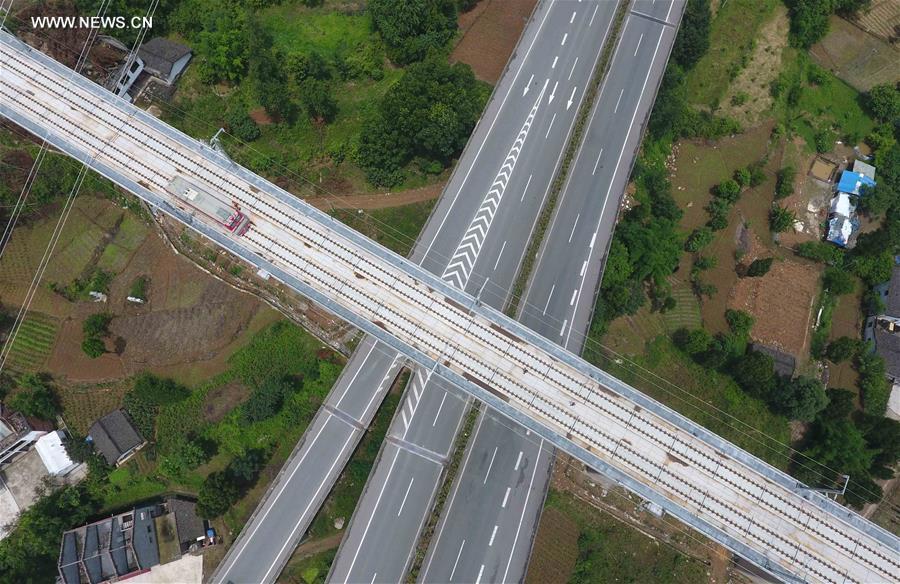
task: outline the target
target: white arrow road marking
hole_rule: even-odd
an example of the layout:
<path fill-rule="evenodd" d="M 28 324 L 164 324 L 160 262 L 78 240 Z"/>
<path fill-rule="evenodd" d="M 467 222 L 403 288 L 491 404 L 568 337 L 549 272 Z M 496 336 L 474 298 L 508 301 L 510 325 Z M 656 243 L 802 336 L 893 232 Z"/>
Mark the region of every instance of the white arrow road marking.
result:
<path fill-rule="evenodd" d="M 534 74 L 532 74 L 527 84 L 526 83 L 523 93 L 524 97 L 527 93 L 534 78 Z"/>
<path fill-rule="evenodd" d="M 577 90 L 577 86 L 575 87 L 574 87 L 571 95 L 567 103 L 566 109 L 568 110 L 571 106 L 574 100 L 574 97 Z"/>
<path fill-rule="evenodd" d="M 552 102 L 555 96 L 555 92 L 557 88 L 558 84 L 558 81 L 556 81 L 549 97 L 548 104 Z"/>
<path fill-rule="evenodd" d="M 497 210 L 540 105 L 549 81 L 547 79 L 506 157 L 489 190 L 465 232 L 442 275 L 442 279 L 460 289 L 465 289 Z"/>

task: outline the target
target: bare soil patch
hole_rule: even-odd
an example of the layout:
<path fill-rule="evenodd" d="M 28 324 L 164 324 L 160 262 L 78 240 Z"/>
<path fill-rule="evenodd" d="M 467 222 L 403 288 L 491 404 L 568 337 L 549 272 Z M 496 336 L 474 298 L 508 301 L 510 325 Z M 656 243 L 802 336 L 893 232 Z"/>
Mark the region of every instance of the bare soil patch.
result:
<path fill-rule="evenodd" d="M 437 199 L 440 195 L 446 183 L 442 182 L 414 189 L 396 192 L 353 194 L 345 196 L 325 198 L 319 197 L 307 199 L 308 203 L 322 210 L 343 209 L 354 209 L 371 210 L 384 208 L 397 207 Z"/>
<path fill-rule="evenodd" d="M 252 390 L 238 381 L 233 381 L 218 387 L 208 392 L 204 399 L 203 408 L 204 420 L 209 423 L 215 423 L 222 420 L 230 411 L 246 400 Z"/>
<path fill-rule="evenodd" d="M 831 71 L 859 91 L 863 92 L 880 83 L 895 83 L 900 80 L 900 48 L 897 43 L 891 44 L 883 39 L 868 33 L 844 19 L 835 16 L 830 19 L 830 32 L 825 38 L 810 49 L 811 56 L 819 65 Z M 885 0 L 881 2 L 875 1 L 871 10 L 860 22 L 862 27 L 880 28 L 881 24 L 892 27 L 900 24 L 900 3 L 896 0 Z M 895 21 L 893 26 L 888 23 L 888 19 L 879 20 L 876 16 L 888 6 L 893 4 L 893 17 Z"/>
<path fill-rule="evenodd" d="M 756 46 L 748 64 L 731 84 L 722 101 L 722 113 L 736 119 L 745 127 L 758 123 L 771 107 L 773 100 L 770 89 L 772 81 L 776 78 L 781 69 L 782 53 L 788 42 L 788 33 L 789 25 L 787 8 L 780 3 L 775 9 L 775 14 L 760 30 Z"/>
<path fill-rule="evenodd" d="M 813 307 L 818 293 L 820 268 L 787 259 L 774 262 L 771 269 L 765 276 L 739 279 L 729 295 L 729 307 L 749 312 L 756 320 L 751 335 L 753 340 L 782 350 L 799 358 L 808 354 L 811 329 L 813 322 Z"/>
<path fill-rule="evenodd" d="M 471 66 L 477 78 L 495 84 L 500 77 L 535 6 L 537 0 L 482 0 L 474 9 L 459 16 L 459 26 L 463 35 L 451 54 L 451 60 L 463 62 Z"/>

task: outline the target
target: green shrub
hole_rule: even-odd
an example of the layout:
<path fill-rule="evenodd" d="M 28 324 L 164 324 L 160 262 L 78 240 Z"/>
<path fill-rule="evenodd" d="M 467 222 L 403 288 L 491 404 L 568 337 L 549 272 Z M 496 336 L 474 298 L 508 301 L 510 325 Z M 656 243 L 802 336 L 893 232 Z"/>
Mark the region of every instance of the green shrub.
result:
<path fill-rule="evenodd" d="M 746 274 L 747 277 L 761 277 L 768 273 L 775 258 L 770 257 L 768 258 L 762 258 L 754 260 L 748 267 Z"/>
<path fill-rule="evenodd" d="M 794 420 L 809 421 L 814 420 L 817 414 L 827 406 L 828 400 L 824 387 L 819 380 L 807 377 L 800 376 L 793 379 L 783 378 L 776 386 L 775 391 L 770 398 L 770 402 L 777 411 Z"/>
<path fill-rule="evenodd" d="M 742 187 L 750 186 L 751 176 L 751 172 L 749 168 L 740 168 L 735 171 L 733 177 L 734 181 Z"/>
<path fill-rule="evenodd" d="M 87 337 L 102 337 L 109 334 L 108 327 L 113 318 L 112 314 L 104 313 L 97 313 L 91 315 L 86 318 L 83 324 L 83 334 Z"/>
<path fill-rule="evenodd" d="M 712 230 L 707 227 L 702 227 L 694 230 L 685 243 L 685 249 L 690 252 L 697 252 L 711 243 L 714 237 Z"/>
<path fill-rule="evenodd" d="M 860 344 L 858 340 L 843 336 L 829 343 L 826 349 L 825 354 L 830 361 L 837 364 L 848 360 L 854 357 L 860 349 Z"/>
<path fill-rule="evenodd" d="M 798 256 L 834 266 L 838 266 L 844 263 L 844 250 L 832 244 L 818 241 L 800 243 L 795 250 Z"/>
<path fill-rule="evenodd" d="M 790 196 L 793 192 L 796 172 L 793 166 L 785 166 L 776 173 L 775 199 L 782 199 Z"/>
<path fill-rule="evenodd" d="M 19 381 L 19 391 L 8 400 L 8 405 L 14 410 L 28 416 L 50 421 L 54 421 L 60 410 L 58 399 L 55 393 L 47 382 L 35 373 L 27 373 Z"/>
<path fill-rule="evenodd" d="M 848 294 L 853 292 L 856 286 L 855 278 L 846 271 L 829 265 L 825 270 L 823 276 L 823 288 L 838 296 Z"/>
<path fill-rule="evenodd" d="M 106 347 L 104 341 L 98 337 L 87 337 L 82 342 L 81 347 L 83 352 L 89 357 L 93 359 L 101 356 L 106 353 Z"/>
<path fill-rule="evenodd" d="M 147 301 L 147 290 L 149 283 L 149 277 L 141 275 L 137 277 L 132 283 L 129 294 L 129 296 Z"/>
<path fill-rule="evenodd" d="M 673 334 L 673 341 L 679 349 L 692 356 L 705 352 L 713 341 L 711 335 L 704 329 L 697 329 L 689 330 L 685 328 L 680 328 Z"/>
<path fill-rule="evenodd" d="M 779 205 L 775 205 L 770 212 L 770 228 L 773 232 L 778 233 L 785 232 L 791 228 L 797 219 L 794 212 Z"/>
<path fill-rule="evenodd" d="M 768 355 L 755 351 L 749 351 L 737 359 L 732 366 L 730 372 L 732 376 L 739 385 L 752 396 L 764 399 L 768 398 L 774 387 L 775 382 L 774 369 L 774 360 Z"/>
<path fill-rule="evenodd" d="M 226 118 L 226 125 L 230 133 L 238 139 L 244 142 L 251 142 L 257 139 L 261 133 L 259 127 L 244 109 L 235 109 L 230 112 Z"/>

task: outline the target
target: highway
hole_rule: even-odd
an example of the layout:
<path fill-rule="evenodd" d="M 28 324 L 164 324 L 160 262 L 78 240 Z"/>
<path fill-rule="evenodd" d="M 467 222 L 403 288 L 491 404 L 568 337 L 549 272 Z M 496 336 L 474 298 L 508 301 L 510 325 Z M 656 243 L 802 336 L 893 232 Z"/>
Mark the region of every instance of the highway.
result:
<path fill-rule="evenodd" d="M 577 287 L 585 288 L 585 304 L 591 304 L 602 273 L 617 214 L 645 122 L 649 115 L 672 45 L 685 2 L 658 2 L 645 6 L 635 5 L 632 9 L 671 23 L 666 25 L 631 12 L 625 19 L 612 60 L 554 212 L 520 310 L 520 322 L 550 340 L 578 354 L 590 322 L 590 311 L 575 311 Z M 481 417 L 424 562 L 419 581 L 432 583 L 469 582 L 521 582 L 547 489 L 553 451 L 549 444 L 498 414 L 490 411 Z"/>
<path fill-rule="evenodd" d="M 484 143 L 475 135 L 466 151 L 478 153 L 472 166 L 459 165 L 453 177 L 461 177 L 459 188 L 451 180 L 412 257 L 450 284 L 480 296 L 483 303 L 500 309 L 505 303 L 569 137 L 583 95 L 610 30 L 617 2 L 575 2 L 554 0 L 539 3 L 516 53 L 527 52 L 521 70 L 511 65 L 499 86 L 512 78 L 513 84 L 501 116 L 492 127 L 492 140 Z M 434 496 L 441 483 L 457 432 L 463 421 L 467 397 L 435 375 L 426 382 L 421 373 L 406 393 L 332 567 L 331 582 L 393 582 L 401 580 L 409 568 L 424 523 L 432 512 Z M 527 558 L 529 539 L 522 538 L 520 556 Z M 437 248 L 452 252 L 441 256 L 433 253 Z M 524 574 L 524 560 L 516 568 Z M 452 207 L 452 212 L 442 213 L 442 207 Z"/>
<path fill-rule="evenodd" d="M 233 253 L 263 269 L 327 309 L 504 414 L 643 497 L 663 506 L 669 513 L 781 579 L 830 582 L 891 580 L 900 572 L 900 540 L 855 513 L 807 489 L 788 476 L 624 384 L 423 269 L 389 251 L 171 127 L 119 99 L 5 33 L 0 33 L 0 113 Z M 191 209 L 190 196 L 170 190 L 176 177 L 188 181 L 224 207 L 238 209 L 252 217 L 253 226 L 242 238 L 228 232 L 219 220 Z"/>

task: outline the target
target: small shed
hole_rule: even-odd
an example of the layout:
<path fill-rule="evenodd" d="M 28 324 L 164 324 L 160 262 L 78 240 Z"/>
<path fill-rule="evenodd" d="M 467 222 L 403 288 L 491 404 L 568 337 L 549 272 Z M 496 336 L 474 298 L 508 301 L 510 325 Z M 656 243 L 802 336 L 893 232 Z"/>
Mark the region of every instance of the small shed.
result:
<path fill-rule="evenodd" d="M 173 85 L 184 71 L 192 57 L 192 52 L 189 47 L 162 37 L 156 37 L 143 44 L 138 51 L 138 55 L 144 64 L 144 70 L 167 85 Z"/>
<path fill-rule="evenodd" d="M 842 173 L 836 189 L 841 192 L 856 195 L 860 195 L 860 188 L 864 185 L 871 186 L 875 186 L 875 181 L 871 178 L 863 174 L 852 171 L 846 170 Z"/>
<path fill-rule="evenodd" d="M 860 174 L 874 181 L 875 177 L 876 168 L 874 166 L 867 163 L 861 160 L 856 159 L 853 165 L 853 172 Z"/>
<path fill-rule="evenodd" d="M 93 442 L 95 448 L 107 461 L 111 465 L 117 466 L 125 461 L 145 444 L 145 442 L 122 409 L 116 410 L 95 422 L 90 428 L 88 439 Z"/>
<path fill-rule="evenodd" d="M 846 248 L 853 247 L 854 237 L 858 229 L 858 223 L 855 218 L 851 218 L 839 215 L 835 215 L 828 223 L 828 232 L 826 237 L 827 241 Z"/>
<path fill-rule="evenodd" d="M 831 201 L 830 212 L 835 215 L 839 215 L 850 218 L 856 209 L 855 205 L 853 204 L 849 195 L 840 191 Z"/>
<path fill-rule="evenodd" d="M 65 447 L 62 431 L 57 430 L 46 434 L 37 439 L 35 444 L 35 448 L 49 474 L 53 476 L 64 476 L 73 470 L 78 465 L 69 456 Z"/>

